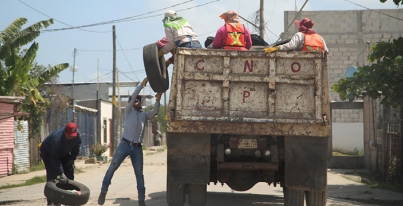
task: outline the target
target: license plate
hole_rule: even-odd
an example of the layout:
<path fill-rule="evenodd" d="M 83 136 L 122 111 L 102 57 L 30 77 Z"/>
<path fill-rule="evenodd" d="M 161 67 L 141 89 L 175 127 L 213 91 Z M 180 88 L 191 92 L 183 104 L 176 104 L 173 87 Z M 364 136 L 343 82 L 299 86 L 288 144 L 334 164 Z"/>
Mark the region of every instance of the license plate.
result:
<path fill-rule="evenodd" d="M 239 141 L 238 148 L 243 149 L 253 149 L 257 148 L 257 139 L 239 139 Z"/>

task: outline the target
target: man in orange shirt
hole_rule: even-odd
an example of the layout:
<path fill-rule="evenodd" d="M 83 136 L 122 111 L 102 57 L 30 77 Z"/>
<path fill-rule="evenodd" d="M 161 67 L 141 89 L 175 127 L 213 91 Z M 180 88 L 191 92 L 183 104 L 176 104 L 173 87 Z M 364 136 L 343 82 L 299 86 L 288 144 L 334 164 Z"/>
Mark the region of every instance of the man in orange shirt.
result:
<path fill-rule="evenodd" d="M 308 18 L 304 18 L 300 21 L 295 19 L 295 24 L 299 30 L 288 43 L 278 46 L 265 48 L 264 50 L 267 54 L 278 50 L 281 50 L 308 51 L 326 52 L 328 53 L 329 51 L 323 38 L 312 29 L 314 22 Z"/>

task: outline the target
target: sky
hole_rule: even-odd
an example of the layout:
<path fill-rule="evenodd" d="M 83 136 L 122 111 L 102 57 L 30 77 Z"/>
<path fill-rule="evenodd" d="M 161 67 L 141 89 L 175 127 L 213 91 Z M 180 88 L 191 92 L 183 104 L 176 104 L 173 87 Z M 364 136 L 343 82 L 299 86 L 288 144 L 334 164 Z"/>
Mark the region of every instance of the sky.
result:
<path fill-rule="evenodd" d="M 33 1 L 23 0 L 1 0 L 0 32 L 16 19 L 22 17 L 28 20 L 24 27 L 28 26 L 43 20 L 54 19 L 54 24 L 43 30 L 40 35 L 35 41 L 40 44 L 36 59 L 38 64 L 46 66 L 69 62 L 71 68 L 74 64 L 78 69 L 74 74 L 74 83 L 102 82 L 112 82 L 113 55 L 112 51 L 113 47 L 112 28 L 115 24 L 116 36 L 116 65 L 119 71 L 118 77 L 119 81 L 142 81 L 146 76 L 143 61 L 143 46 L 153 43 L 165 36 L 162 20 L 166 10 L 174 10 L 192 25 L 202 45 L 208 36 L 214 36 L 217 30 L 224 22 L 218 16 L 229 10 L 234 10 L 243 17 L 249 20 L 260 7 L 260 0 L 149 0 L 145 1 L 135 0 L 68 0 L 60 1 L 38 0 Z M 284 30 L 284 11 L 293 11 L 300 9 L 306 0 L 264 0 L 264 15 L 267 28 L 264 39 L 270 44 L 276 41 Z M 385 9 L 394 9 L 398 7 L 390 0 L 383 4 L 379 0 L 309 0 L 302 11 L 346 10 Z M 73 72 L 68 68 L 59 74 L 58 83 L 73 83 Z M 63 29 L 74 26 L 92 25 L 97 23 L 97 26 L 85 27 L 78 29 Z M 242 20 L 252 33 L 260 34 L 251 25 Z M 149 86 L 141 94 L 154 94 Z M 104 23 L 109 21 L 121 19 L 127 20 L 111 23 Z M 171 65 L 168 70 L 171 75 L 172 67 Z M 74 56 L 74 49 L 78 50 Z M 53 31 L 58 28 L 63 30 Z"/>

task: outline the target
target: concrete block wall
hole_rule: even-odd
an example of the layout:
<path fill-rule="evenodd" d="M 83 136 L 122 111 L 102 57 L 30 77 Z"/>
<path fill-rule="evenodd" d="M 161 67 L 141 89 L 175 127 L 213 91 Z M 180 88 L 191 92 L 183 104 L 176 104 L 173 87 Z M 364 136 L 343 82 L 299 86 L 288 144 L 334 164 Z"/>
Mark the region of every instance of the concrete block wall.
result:
<path fill-rule="evenodd" d="M 363 117 L 363 110 L 361 109 L 333 109 L 332 112 L 332 123 L 362 123 L 364 122 Z"/>
<path fill-rule="evenodd" d="M 315 24 L 313 29 L 324 38 L 330 51 L 328 56 L 329 86 L 329 95 L 331 101 L 341 101 L 338 94 L 331 89 L 331 86 L 339 81 L 340 79 L 345 77 L 345 72 L 349 66 L 360 66 L 369 64 L 367 58 L 370 46 L 375 44 L 380 41 L 388 41 L 403 36 L 403 21 L 398 20 L 387 16 L 383 14 L 403 19 L 403 9 L 387 9 L 383 10 L 358 10 L 336 11 L 302 11 L 300 15 L 297 19 L 301 19 L 307 17 L 313 20 Z M 290 39 L 298 31 L 292 20 L 298 12 L 292 11 L 285 11 L 284 20 L 284 28 L 286 28 L 292 23 L 290 29 L 282 34 L 282 39 Z"/>

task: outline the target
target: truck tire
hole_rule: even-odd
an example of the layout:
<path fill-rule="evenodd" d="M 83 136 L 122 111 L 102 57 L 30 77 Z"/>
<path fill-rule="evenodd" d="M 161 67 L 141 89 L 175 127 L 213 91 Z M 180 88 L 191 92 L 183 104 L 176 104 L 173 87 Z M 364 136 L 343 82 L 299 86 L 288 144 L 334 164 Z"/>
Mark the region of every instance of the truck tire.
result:
<path fill-rule="evenodd" d="M 189 205 L 192 206 L 205 206 L 206 204 L 207 189 L 207 185 L 205 184 L 189 184 L 189 192 L 188 196 L 189 200 Z"/>
<path fill-rule="evenodd" d="M 306 198 L 306 205 L 309 206 L 326 206 L 327 198 L 327 191 L 319 191 L 321 192 L 313 191 L 307 191 L 305 192 Z"/>
<path fill-rule="evenodd" d="M 167 202 L 169 206 L 183 206 L 185 202 L 185 184 L 181 183 L 177 183 L 167 182 L 167 189 L 166 194 Z"/>
<path fill-rule="evenodd" d="M 151 87 L 152 88 L 154 92 L 165 92 L 169 87 L 169 75 L 165 64 L 165 60 L 164 56 L 160 57 L 158 57 L 158 50 L 157 46 L 154 42 L 153 44 L 149 44 L 143 47 L 143 61 L 147 77 Z"/>
<path fill-rule="evenodd" d="M 45 184 L 44 193 L 46 197 L 54 202 L 61 204 L 68 205 L 83 205 L 87 203 L 89 199 L 90 195 L 90 191 L 89 188 L 82 184 L 78 182 L 71 180 L 69 180 L 69 182 L 65 184 L 61 184 L 58 180 L 53 180 L 55 181 L 49 181 Z M 74 192 L 72 192 L 72 190 L 79 191 L 81 194 Z"/>
<path fill-rule="evenodd" d="M 284 198 L 284 205 L 287 206 L 304 206 L 304 191 L 302 190 L 291 189 L 284 187 L 283 186 Z"/>

